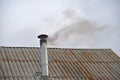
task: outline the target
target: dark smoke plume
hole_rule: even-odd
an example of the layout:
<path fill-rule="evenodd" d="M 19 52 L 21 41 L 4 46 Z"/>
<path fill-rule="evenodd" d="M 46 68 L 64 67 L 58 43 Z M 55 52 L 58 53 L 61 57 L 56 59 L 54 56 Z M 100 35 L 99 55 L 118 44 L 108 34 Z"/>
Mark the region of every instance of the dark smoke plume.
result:
<path fill-rule="evenodd" d="M 76 15 L 75 11 L 70 9 L 71 10 L 68 10 L 64 12 L 66 20 L 69 20 L 67 19 L 71 20 L 70 24 L 65 27 L 60 30 L 59 30 L 53 34 L 49 36 L 51 37 L 48 38 L 48 43 L 51 45 L 55 45 L 59 44 L 63 41 L 65 42 L 67 39 L 69 42 L 68 38 L 69 40 L 71 36 L 74 36 L 72 37 L 77 39 L 82 36 L 84 37 L 88 36 L 86 37 L 90 37 L 95 36 L 93 35 L 98 33 L 96 32 L 101 32 L 108 27 L 102 25 L 98 25 L 98 24 L 94 22 L 80 17 Z"/>

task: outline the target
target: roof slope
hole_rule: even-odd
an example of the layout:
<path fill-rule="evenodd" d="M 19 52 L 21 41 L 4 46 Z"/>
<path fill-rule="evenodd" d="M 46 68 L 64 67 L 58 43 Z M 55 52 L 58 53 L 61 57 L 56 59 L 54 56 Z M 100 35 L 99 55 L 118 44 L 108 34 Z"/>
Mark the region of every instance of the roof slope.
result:
<path fill-rule="evenodd" d="M 54 48 L 48 48 L 48 53 L 49 67 L 49 71 L 51 78 L 51 79 L 56 80 L 119 80 L 120 78 L 120 59 L 114 52 L 109 49 L 72 49 Z M 40 53 L 39 48 L 35 47 L 0 47 L 0 80 L 33 80 L 35 79 L 37 74 L 36 72 L 40 72 Z"/>

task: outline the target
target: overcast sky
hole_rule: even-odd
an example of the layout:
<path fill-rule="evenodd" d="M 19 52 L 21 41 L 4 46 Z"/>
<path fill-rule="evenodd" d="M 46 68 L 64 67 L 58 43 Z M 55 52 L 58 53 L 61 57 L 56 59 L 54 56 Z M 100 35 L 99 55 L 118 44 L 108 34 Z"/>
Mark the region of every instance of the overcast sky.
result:
<path fill-rule="evenodd" d="M 48 46 L 51 47 L 60 47 L 81 48 L 110 48 L 114 51 L 119 55 L 120 55 L 120 17 L 120 0 L 0 0 L 0 46 L 32 46 L 39 46 L 39 39 L 37 39 L 37 36 L 42 33 L 44 33 L 48 34 L 50 38 L 48 42 L 49 42 Z"/>

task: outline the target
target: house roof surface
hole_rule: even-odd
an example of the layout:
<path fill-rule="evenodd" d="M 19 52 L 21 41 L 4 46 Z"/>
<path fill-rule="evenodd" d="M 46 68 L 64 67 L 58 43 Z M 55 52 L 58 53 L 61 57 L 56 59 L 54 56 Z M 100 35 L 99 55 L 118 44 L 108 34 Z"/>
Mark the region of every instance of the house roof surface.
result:
<path fill-rule="evenodd" d="M 120 80 L 120 59 L 112 50 L 108 49 L 73 49 L 55 48 L 48 48 L 48 60 L 50 79 L 53 80 Z M 41 74 L 40 55 L 40 49 L 36 47 L 0 47 L 0 80 L 37 80 L 37 78 L 40 78 Z"/>

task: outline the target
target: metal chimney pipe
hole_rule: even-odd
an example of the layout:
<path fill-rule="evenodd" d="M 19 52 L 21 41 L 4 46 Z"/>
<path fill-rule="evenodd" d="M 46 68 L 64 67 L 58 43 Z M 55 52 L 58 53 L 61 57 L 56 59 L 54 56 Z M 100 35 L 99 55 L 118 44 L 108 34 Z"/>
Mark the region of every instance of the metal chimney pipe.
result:
<path fill-rule="evenodd" d="M 40 40 L 40 48 L 41 60 L 41 64 L 42 78 L 44 80 L 48 80 L 48 75 L 49 77 L 48 70 L 48 61 L 47 48 L 47 39 L 48 35 L 44 34 L 39 35 L 38 37 Z"/>

